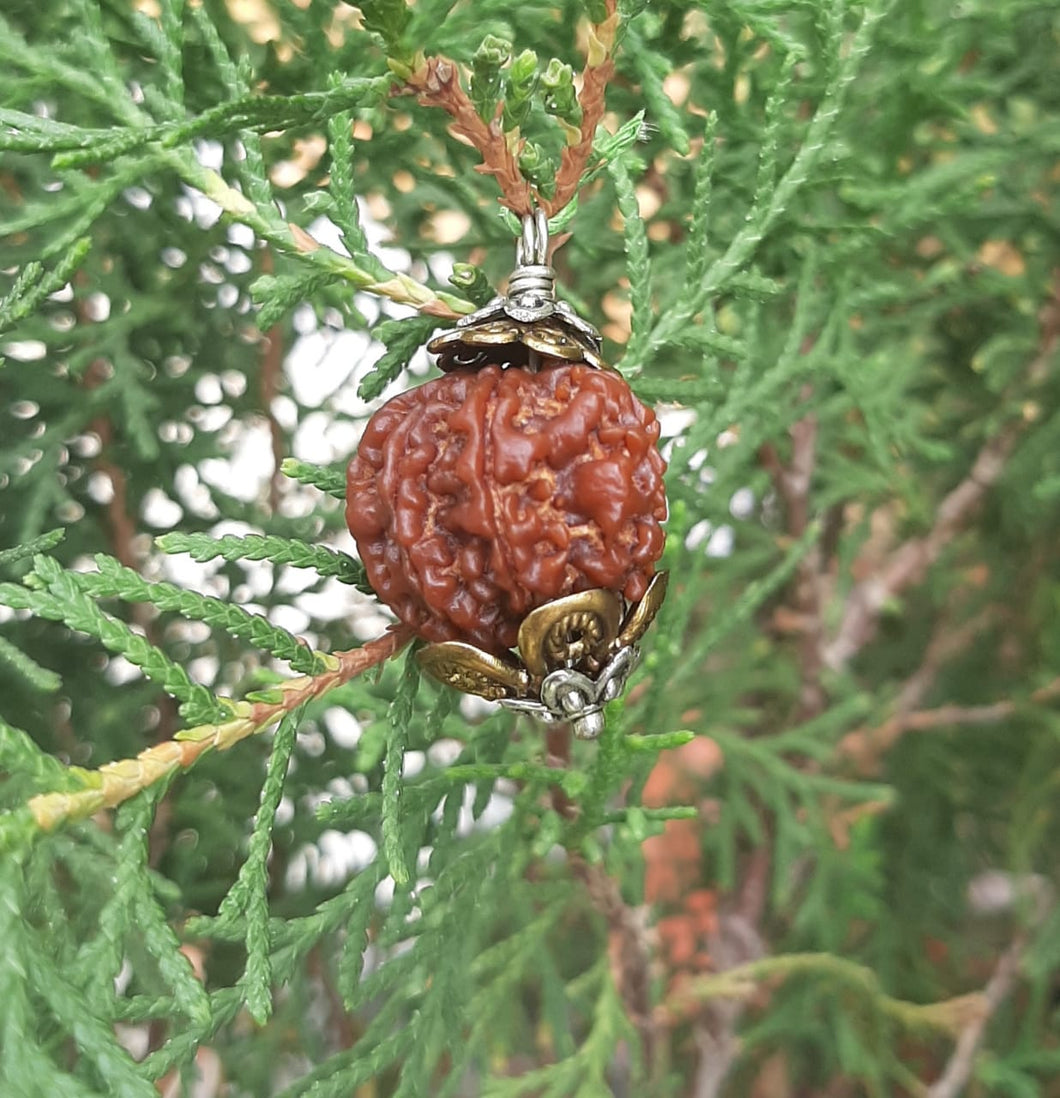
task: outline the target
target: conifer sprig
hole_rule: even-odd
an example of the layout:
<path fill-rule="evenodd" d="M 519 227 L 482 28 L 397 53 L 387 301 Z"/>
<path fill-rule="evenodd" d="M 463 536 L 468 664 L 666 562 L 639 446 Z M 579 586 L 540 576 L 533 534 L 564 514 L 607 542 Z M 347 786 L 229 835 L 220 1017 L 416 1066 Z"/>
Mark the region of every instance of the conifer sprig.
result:
<path fill-rule="evenodd" d="M 78 772 L 88 788 L 74 793 L 46 793 L 33 798 L 28 806 L 37 827 L 47 832 L 68 821 L 81 819 L 105 808 L 113 808 L 179 770 L 186 770 L 206 752 L 227 749 L 248 736 L 262 732 L 311 699 L 319 697 L 386 660 L 407 643 L 411 634 L 403 627 L 395 627 L 380 638 L 359 648 L 324 657 L 330 668 L 321 674 L 287 680 L 275 687 L 276 701 L 224 702 L 231 715 L 217 722 L 184 729 L 172 740 L 144 750 L 137 757 L 103 765 L 98 770 Z"/>

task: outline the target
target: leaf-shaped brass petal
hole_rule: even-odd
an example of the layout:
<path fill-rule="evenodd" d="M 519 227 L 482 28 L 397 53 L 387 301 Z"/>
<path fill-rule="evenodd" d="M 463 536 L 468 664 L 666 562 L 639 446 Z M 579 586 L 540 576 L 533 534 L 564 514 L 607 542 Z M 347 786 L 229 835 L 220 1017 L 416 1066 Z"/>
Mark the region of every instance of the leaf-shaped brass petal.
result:
<path fill-rule="evenodd" d="M 585 357 L 587 348 L 579 341 L 574 338 L 561 326 L 551 322 L 538 322 L 524 329 L 521 341 L 528 347 L 542 354 L 570 361 L 582 361 Z"/>
<path fill-rule="evenodd" d="M 595 589 L 557 599 L 531 612 L 521 624 L 518 635 L 518 649 L 532 677 L 540 678 L 555 668 L 578 665 L 590 657 L 599 660 L 605 656 L 617 634 L 621 617 L 621 605 L 616 595 L 603 589 Z"/>
<path fill-rule="evenodd" d="M 459 690 L 493 700 L 523 696 L 528 692 L 530 683 L 526 671 L 503 659 L 461 641 L 449 641 L 429 645 L 419 650 L 417 657 L 422 668 L 434 678 Z"/>
<path fill-rule="evenodd" d="M 520 341 L 521 327 L 517 322 L 509 319 L 499 319 L 463 329 L 460 333 L 462 342 L 470 346 L 491 346 L 511 344 Z"/>
<path fill-rule="evenodd" d="M 665 599 L 668 583 L 668 571 L 656 573 L 644 595 L 628 615 L 619 635 L 619 641 L 621 646 L 634 645 L 642 637 L 656 616 Z"/>

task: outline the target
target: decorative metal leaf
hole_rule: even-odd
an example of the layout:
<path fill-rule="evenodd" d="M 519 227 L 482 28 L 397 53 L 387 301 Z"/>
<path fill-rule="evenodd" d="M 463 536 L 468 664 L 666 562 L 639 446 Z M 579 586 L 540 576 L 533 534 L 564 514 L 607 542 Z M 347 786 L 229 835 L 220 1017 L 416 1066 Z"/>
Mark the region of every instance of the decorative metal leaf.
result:
<path fill-rule="evenodd" d="M 422 668 L 434 678 L 459 690 L 493 700 L 525 696 L 531 685 L 525 670 L 508 661 L 461 641 L 449 641 L 426 646 L 419 651 L 417 657 Z"/>
<path fill-rule="evenodd" d="M 617 596 L 607 590 L 595 589 L 560 598 L 533 611 L 522 622 L 518 635 L 518 648 L 531 675 L 539 679 L 555 668 L 586 665 L 603 660 L 616 637 L 621 619 L 621 605 Z"/>
<path fill-rule="evenodd" d="M 587 352 L 592 353 L 583 343 L 575 339 L 559 324 L 548 321 L 540 321 L 526 327 L 522 333 L 522 342 L 529 348 L 547 356 L 559 358 L 568 361 L 584 361 Z"/>
<path fill-rule="evenodd" d="M 619 634 L 619 642 L 621 646 L 634 645 L 642 637 L 660 610 L 666 595 L 668 584 L 668 572 L 664 571 L 654 575 L 645 594 L 628 615 Z"/>

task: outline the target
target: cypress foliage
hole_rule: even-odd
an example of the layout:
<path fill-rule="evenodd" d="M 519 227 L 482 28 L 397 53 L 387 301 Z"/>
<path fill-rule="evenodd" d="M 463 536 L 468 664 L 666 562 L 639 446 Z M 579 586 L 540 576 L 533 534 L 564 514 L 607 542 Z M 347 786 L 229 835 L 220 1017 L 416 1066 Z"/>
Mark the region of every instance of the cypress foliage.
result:
<path fill-rule="evenodd" d="M 143 1098 L 156 1094 L 596 1096 L 1058 1094 L 1060 668 L 1060 230 L 1056 5 L 1042 0 L 760 0 L 507 3 L 166 0 L 14 0 L 0 17 L 0 1095 Z M 644 643 L 645 659 L 595 744 L 462 699 L 419 677 L 405 631 L 388 630 L 343 526 L 343 467 L 371 410 L 424 375 L 423 342 L 488 299 L 510 269 L 520 207 L 534 194 L 550 212 L 562 295 L 604 330 L 606 356 L 665 417 L 671 595 Z"/>

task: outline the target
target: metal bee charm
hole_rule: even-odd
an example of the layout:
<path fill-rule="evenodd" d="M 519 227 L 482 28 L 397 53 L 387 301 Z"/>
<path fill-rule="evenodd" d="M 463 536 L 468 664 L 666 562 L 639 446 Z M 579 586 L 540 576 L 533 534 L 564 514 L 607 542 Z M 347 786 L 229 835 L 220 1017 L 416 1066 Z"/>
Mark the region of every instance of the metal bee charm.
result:
<path fill-rule="evenodd" d="M 518 636 L 519 659 L 494 656 L 462 641 L 441 642 L 421 649 L 418 655 L 421 666 L 436 679 L 463 691 L 481 696 L 549 723 L 569 721 L 576 737 L 596 739 L 604 728 L 603 706 L 620 695 L 639 658 L 638 642 L 658 613 L 665 597 L 668 573 L 656 573 L 643 598 L 623 613 L 625 600 L 611 591 L 595 589 L 557 599 L 531 612 L 522 622 Z"/>
<path fill-rule="evenodd" d="M 494 348 L 504 346 L 508 365 L 536 370 L 541 358 L 584 363 L 602 369 L 609 369 L 600 356 L 602 341 L 596 329 L 555 296 L 555 273 L 546 261 L 549 239 L 547 220 L 543 211 L 537 210 L 533 216 L 524 218 L 522 236 L 517 245 L 516 266 L 510 278 L 507 296 L 495 298 L 483 308 L 459 320 L 455 328 L 429 342 L 426 349 L 438 355 L 438 366 L 444 372 L 475 368 L 497 360 Z"/>

